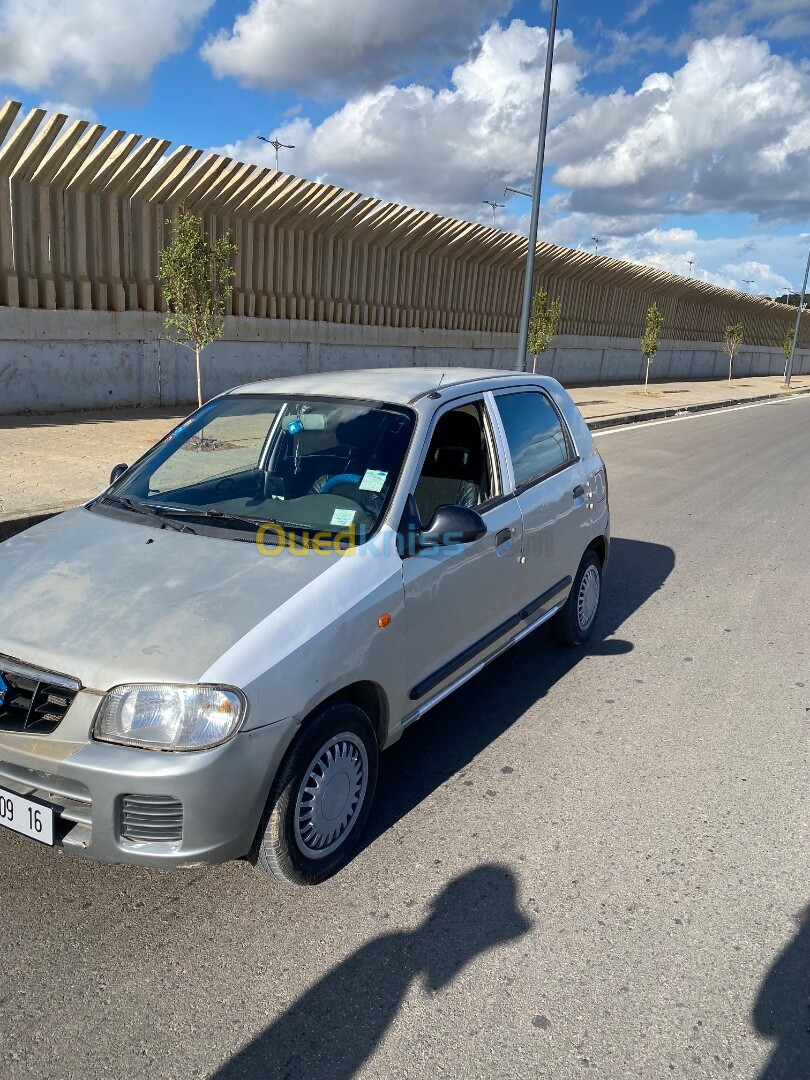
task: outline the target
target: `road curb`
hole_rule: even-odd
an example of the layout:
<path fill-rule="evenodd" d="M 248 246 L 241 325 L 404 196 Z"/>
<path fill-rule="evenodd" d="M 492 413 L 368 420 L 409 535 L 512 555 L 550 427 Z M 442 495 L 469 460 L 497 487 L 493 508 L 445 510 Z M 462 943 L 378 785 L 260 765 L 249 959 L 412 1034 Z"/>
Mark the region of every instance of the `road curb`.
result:
<path fill-rule="evenodd" d="M 709 402 L 692 405 L 671 406 L 626 414 L 618 414 L 586 422 L 591 431 L 597 431 L 602 429 L 682 416 L 692 415 L 703 412 L 714 411 L 746 404 L 757 404 L 775 400 L 810 394 L 810 387 L 790 391 L 773 393 L 764 395 L 742 397 L 719 402 Z"/>

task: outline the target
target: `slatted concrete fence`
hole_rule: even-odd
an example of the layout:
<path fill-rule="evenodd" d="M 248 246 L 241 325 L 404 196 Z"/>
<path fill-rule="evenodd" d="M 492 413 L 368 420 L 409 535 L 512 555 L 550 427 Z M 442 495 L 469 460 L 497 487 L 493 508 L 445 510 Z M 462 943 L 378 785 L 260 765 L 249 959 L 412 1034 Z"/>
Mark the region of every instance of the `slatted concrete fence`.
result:
<path fill-rule="evenodd" d="M 159 253 L 168 236 L 167 222 L 184 209 L 198 215 L 213 238 L 230 232 L 238 248 L 231 312 L 234 316 L 396 328 L 507 333 L 517 332 L 527 241 L 521 236 L 342 190 L 183 145 L 170 152 L 169 141 L 127 133 L 37 109 L 21 115 L 21 104 L 9 100 L 0 110 L 0 305 L 30 309 L 161 312 L 164 305 L 158 274 Z M 561 335 L 627 339 L 640 336 L 650 302 L 657 301 L 664 315 L 665 337 L 681 341 L 718 342 L 727 323 L 744 321 L 747 344 L 773 347 L 781 342 L 795 314 L 788 307 L 660 271 L 547 244 L 539 245 L 536 285 L 562 301 Z M 810 317 L 805 320 L 801 344 L 810 343 Z"/>

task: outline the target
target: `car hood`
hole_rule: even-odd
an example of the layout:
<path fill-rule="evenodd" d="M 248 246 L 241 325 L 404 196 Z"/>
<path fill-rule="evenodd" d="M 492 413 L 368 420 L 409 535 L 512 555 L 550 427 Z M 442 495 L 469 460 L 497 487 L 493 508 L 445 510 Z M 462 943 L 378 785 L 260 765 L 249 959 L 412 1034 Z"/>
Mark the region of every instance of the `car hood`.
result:
<path fill-rule="evenodd" d="M 286 548 L 271 556 L 263 555 L 255 543 L 156 528 L 149 524 L 110 517 L 79 508 L 50 519 L 0 545 L 0 654 L 80 679 L 84 686 L 102 691 L 126 681 L 197 682 L 218 658 L 267 616 L 342 558 L 338 552 L 298 555 Z"/>

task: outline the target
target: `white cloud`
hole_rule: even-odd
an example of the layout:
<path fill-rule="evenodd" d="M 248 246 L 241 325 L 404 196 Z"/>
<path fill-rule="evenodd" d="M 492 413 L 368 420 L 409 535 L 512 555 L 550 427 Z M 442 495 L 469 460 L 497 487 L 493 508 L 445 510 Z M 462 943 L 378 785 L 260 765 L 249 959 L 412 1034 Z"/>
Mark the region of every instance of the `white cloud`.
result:
<path fill-rule="evenodd" d="M 49 113 L 59 113 L 67 116 L 69 124 L 77 120 L 84 120 L 94 123 L 98 122 L 98 117 L 94 110 L 88 107 L 74 105 L 71 102 L 46 100 L 39 103 L 38 107 L 45 110 Z"/>
<path fill-rule="evenodd" d="M 418 83 L 401 88 L 390 85 L 352 98 L 317 126 L 300 116 L 273 133 L 285 143 L 295 143 L 296 150 L 283 152 L 284 169 L 384 197 L 451 213 L 476 214 L 484 197 L 500 199 L 505 184 L 524 183 L 533 170 L 548 32 L 516 20 L 504 29 L 496 23 L 482 35 L 476 55 L 452 71 L 452 87 L 436 91 Z M 552 90 L 552 120 L 560 121 L 576 104 L 580 71 L 570 32 L 564 30 L 558 38 Z M 229 155 L 272 164 L 272 151 L 252 138 L 220 149 Z"/>
<path fill-rule="evenodd" d="M 130 92 L 149 78 L 156 65 L 168 56 L 186 48 L 190 34 L 214 0 L 140 0 L 120 3 L 100 0 L 0 0 L 0 79 L 30 91 L 54 89 L 69 96 L 71 100 L 88 100 L 93 92 Z"/>
<path fill-rule="evenodd" d="M 666 45 L 665 38 L 639 30 L 629 34 L 623 31 L 601 27 L 601 32 L 605 41 L 609 43 L 609 47 L 605 53 L 593 62 L 593 70 L 604 74 L 629 64 L 639 56 L 652 55 L 660 52 Z"/>
<path fill-rule="evenodd" d="M 542 241 L 594 253 L 593 236 L 599 237 L 599 254 L 620 260 L 657 268 L 669 273 L 695 278 L 738 291 L 748 291 L 746 280 L 754 279 L 752 293 L 776 296 L 789 286 L 798 292 L 810 241 L 810 234 L 784 235 L 753 232 L 744 236 L 702 236 L 697 228 L 661 227 L 656 217 L 634 216 L 613 217 L 575 212 L 557 217 L 552 201 L 541 212 L 538 238 Z M 525 213 L 504 223 L 509 229 L 524 234 L 528 233 L 529 215 Z"/>
<path fill-rule="evenodd" d="M 695 230 L 665 227 L 674 214 L 700 221 L 703 213 L 747 213 L 763 220 L 805 221 L 810 214 L 810 190 L 806 182 L 810 160 L 810 73 L 805 66 L 771 54 L 767 45 L 750 37 L 697 42 L 678 71 L 650 74 L 636 90 L 594 97 L 583 92 L 581 60 L 570 31 L 562 31 L 557 45 L 541 239 L 592 251 L 591 236 L 600 236 L 600 252 L 684 274 L 693 258 L 695 276 L 740 289 L 744 278 L 754 278 L 756 292 L 777 293 L 803 266 L 802 242 L 759 230 L 741 239 L 731 236 L 702 240 Z M 527 186 L 534 163 L 547 31 L 516 20 L 504 27 L 496 23 L 482 35 L 477 51 L 453 71 L 449 86 L 438 91 L 417 83 L 403 87 L 389 85 L 356 95 L 318 124 L 299 114 L 272 132 L 296 150 L 281 150 L 281 168 L 371 195 L 489 224 L 493 218 L 484 198 L 502 201 L 504 185 Z M 228 155 L 273 166 L 273 151 L 254 137 L 219 149 Z M 496 218 L 500 227 L 527 232 L 528 201 L 516 196 Z M 740 230 L 736 218 L 727 231 Z"/>
<path fill-rule="evenodd" d="M 604 213 L 699 213 L 711 210 L 747 212 L 765 219 L 800 220 L 810 215 L 810 189 L 806 183 L 810 162 L 810 117 L 805 106 L 810 96 L 810 71 L 770 52 L 768 45 L 754 38 L 719 38 L 694 44 L 684 65 L 672 75 L 660 73 L 648 77 L 635 94 L 621 90 L 588 103 L 552 133 L 549 156 L 556 165 L 555 182 L 570 190 L 568 209 Z"/>
<path fill-rule="evenodd" d="M 695 278 L 740 291 L 748 291 L 746 280 L 754 280 L 750 290 L 755 294 L 777 295 L 791 283 L 783 268 L 787 266 L 797 266 L 810 241 L 810 237 L 790 237 L 755 234 L 744 237 L 724 237 L 702 238 L 695 229 L 673 228 L 667 229 L 653 228 L 632 236 L 606 236 L 599 251 L 612 257 L 653 267 L 672 273 L 689 276 L 692 261 L 691 273 Z"/>
<path fill-rule="evenodd" d="M 293 89 L 308 97 L 344 97 L 353 90 L 378 88 L 388 81 L 436 74 L 442 67 L 466 57 L 476 45 L 481 27 L 509 10 L 514 0 L 376 0 L 252 0 L 248 11 L 238 15 L 230 31 L 222 30 L 206 42 L 200 52 L 218 77 L 233 76 L 246 86 L 268 89 Z"/>
<path fill-rule="evenodd" d="M 663 0 L 640 0 L 631 10 L 626 17 L 626 22 L 633 24 L 638 22 L 645 18 L 651 9 Z"/>
<path fill-rule="evenodd" d="M 810 34 L 810 6 L 806 0 L 705 0 L 692 6 L 691 17 L 696 33 L 708 37 L 720 34 L 734 36 L 755 29 L 767 38 L 793 39 Z"/>

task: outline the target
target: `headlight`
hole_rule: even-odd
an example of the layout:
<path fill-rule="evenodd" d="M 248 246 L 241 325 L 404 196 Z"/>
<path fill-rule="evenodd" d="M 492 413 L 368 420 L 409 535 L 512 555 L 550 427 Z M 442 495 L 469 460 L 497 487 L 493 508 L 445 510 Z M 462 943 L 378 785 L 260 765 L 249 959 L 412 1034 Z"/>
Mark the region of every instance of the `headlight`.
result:
<path fill-rule="evenodd" d="M 93 734 L 100 740 L 154 749 L 177 750 L 198 750 L 213 747 L 229 739 L 238 729 L 245 715 L 246 703 L 242 694 L 236 690 L 207 686 L 180 686 L 143 684 L 118 686 L 105 695 Z"/>

